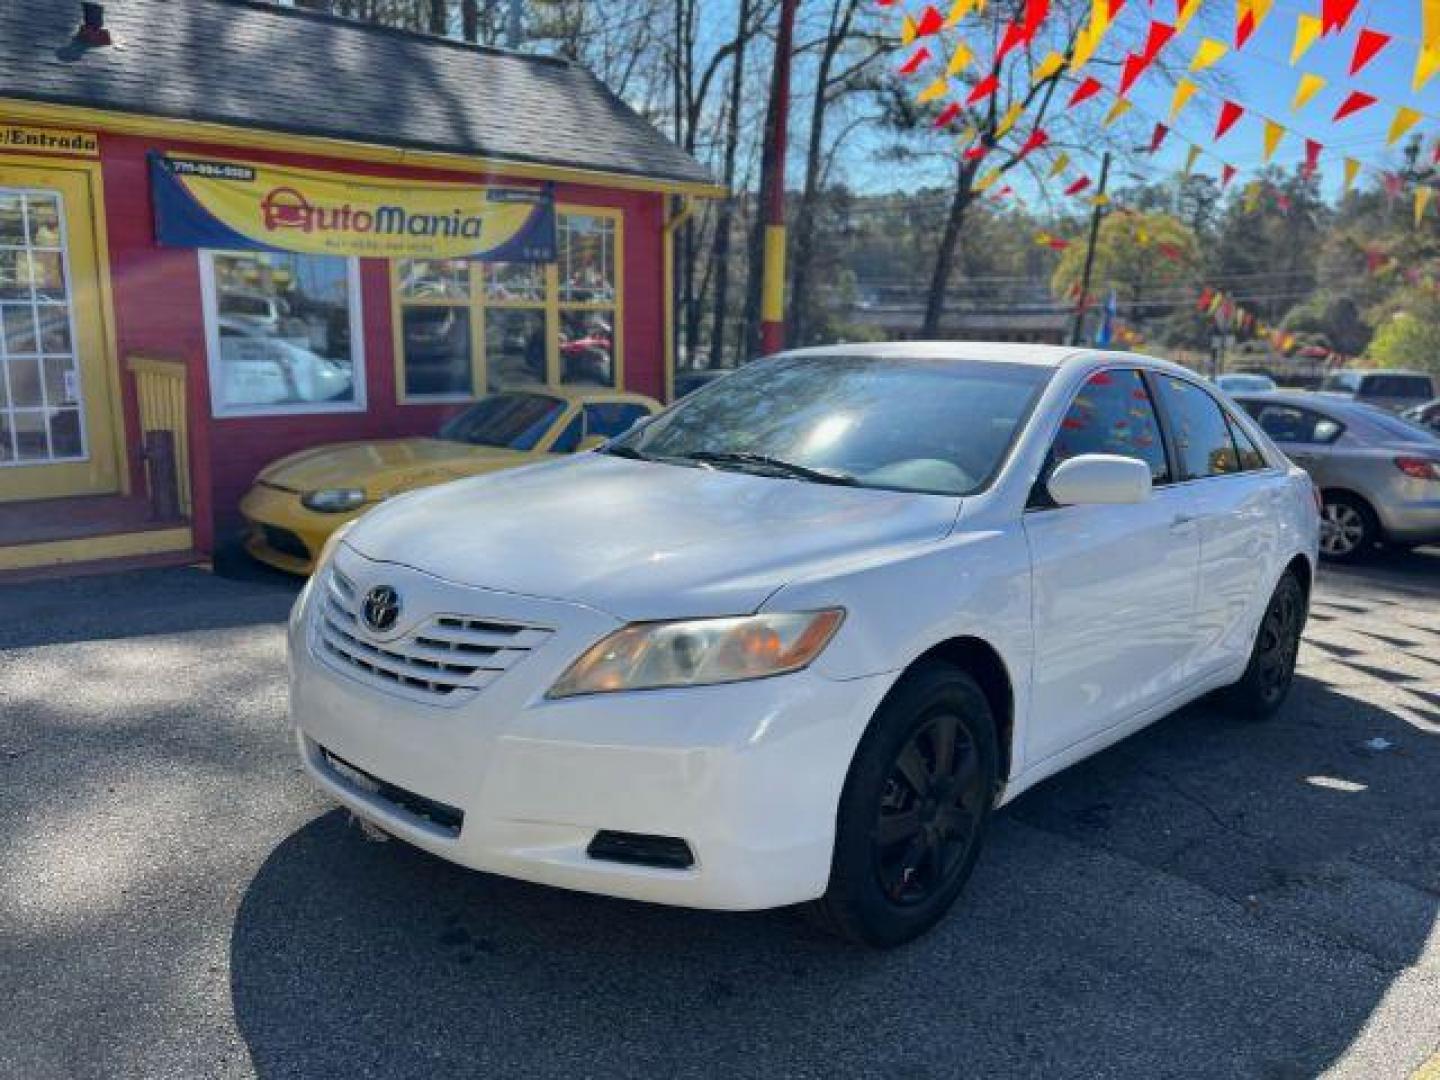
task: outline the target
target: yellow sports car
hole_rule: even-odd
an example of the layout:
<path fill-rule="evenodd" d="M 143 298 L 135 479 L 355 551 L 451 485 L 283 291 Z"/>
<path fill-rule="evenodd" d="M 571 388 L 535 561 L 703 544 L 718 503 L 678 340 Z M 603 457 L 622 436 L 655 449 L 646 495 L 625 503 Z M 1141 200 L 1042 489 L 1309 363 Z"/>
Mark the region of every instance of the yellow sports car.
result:
<path fill-rule="evenodd" d="M 256 559 L 290 573 L 308 574 L 331 532 L 377 502 L 408 490 L 546 460 L 548 456 L 588 449 L 628 430 L 634 423 L 661 410 L 660 404 L 648 397 L 600 388 L 542 387 L 491 393 L 443 425 L 436 437 L 332 444 L 288 455 L 263 469 L 239 506 L 248 526 L 245 548 Z"/>

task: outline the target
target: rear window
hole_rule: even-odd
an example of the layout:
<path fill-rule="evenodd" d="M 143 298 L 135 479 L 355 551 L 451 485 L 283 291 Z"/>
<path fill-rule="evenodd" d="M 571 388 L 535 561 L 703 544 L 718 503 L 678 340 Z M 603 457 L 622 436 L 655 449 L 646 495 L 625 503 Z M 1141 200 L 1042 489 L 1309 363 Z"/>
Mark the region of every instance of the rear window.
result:
<path fill-rule="evenodd" d="M 1433 386 L 1429 377 L 1421 375 L 1376 374 L 1364 377 L 1363 393 L 1370 396 L 1393 398 L 1414 398 L 1417 402 L 1429 400 L 1433 395 Z"/>

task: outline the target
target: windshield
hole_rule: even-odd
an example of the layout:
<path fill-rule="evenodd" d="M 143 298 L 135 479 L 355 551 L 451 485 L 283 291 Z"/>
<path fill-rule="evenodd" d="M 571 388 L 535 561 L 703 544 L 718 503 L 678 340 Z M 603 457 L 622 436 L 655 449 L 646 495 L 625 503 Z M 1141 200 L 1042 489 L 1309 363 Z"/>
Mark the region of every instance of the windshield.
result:
<path fill-rule="evenodd" d="M 757 362 L 701 390 L 655 420 L 611 445 L 612 453 L 672 460 L 694 460 L 712 467 L 772 472 L 818 482 L 839 481 L 867 487 L 956 495 L 970 494 L 984 487 L 996 473 L 1018 429 L 1052 370 L 1039 366 L 959 360 L 845 356 L 784 357 Z"/>
<path fill-rule="evenodd" d="M 447 422 L 437 434 L 440 439 L 482 446 L 501 447 L 522 451 L 532 450 L 566 408 L 561 399 L 538 393 L 505 393 L 488 396 Z"/>
<path fill-rule="evenodd" d="M 1228 392 L 1262 392 L 1276 389 L 1276 384 L 1266 376 L 1256 375 L 1238 374 L 1222 376 L 1218 381 L 1219 386 Z"/>

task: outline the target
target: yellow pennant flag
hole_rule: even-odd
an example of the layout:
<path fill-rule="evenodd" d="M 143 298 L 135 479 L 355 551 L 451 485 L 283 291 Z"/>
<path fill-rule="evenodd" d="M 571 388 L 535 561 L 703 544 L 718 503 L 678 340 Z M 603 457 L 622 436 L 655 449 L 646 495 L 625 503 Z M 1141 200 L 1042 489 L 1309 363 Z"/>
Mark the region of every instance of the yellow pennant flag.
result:
<path fill-rule="evenodd" d="M 1297 112 L 1310 102 L 1327 84 L 1327 80 L 1321 76 L 1311 73 L 1302 73 L 1290 109 Z"/>
<path fill-rule="evenodd" d="M 1191 175 L 1198 160 L 1201 150 L 1199 146 L 1192 144 L 1189 148 L 1183 171 L 1183 175 L 1187 177 Z"/>
<path fill-rule="evenodd" d="M 1016 101 L 1009 107 L 997 126 L 995 136 L 997 140 L 1004 137 L 1014 126 L 1024 111 L 1024 103 Z"/>
<path fill-rule="evenodd" d="M 973 59 L 973 53 L 966 43 L 961 41 L 957 46 L 947 66 L 947 75 L 953 76 L 957 75 L 970 65 Z"/>
<path fill-rule="evenodd" d="M 1319 38 L 1322 28 L 1322 22 L 1320 18 L 1313 15 L 1303 13 L 1298 15 L 1296 33 L 1290 56 L 1290 65 L 1295 65 L 1309 50 Z"/>
<path fill-rule="evenodd" d="M 949 88 L 949 82 L 947 78 L 941 77 L 936 79 L 920 91 L 916 96 L 916 103 L 925 104 L 944 96 Z"/>
<path fill-rule="evenodd" d="M 1037 84 L 1041 83 L 1057 74 L 1065 64 L 1064 58 L 1057 52 L 1051 51 L 1035 69 L 1032 78 L 1032 83 Z"/>
<path fill-rule="evenodd" d="M 1187 78 L 1181 77 L 1177 82 L 1170 109 L 1169 118 L 1172 124 L 1198 90 L 1198 85 Z"/>
<path fill-rule="evenodd" d="M 1253 181 L 1246 185 L 1244 193 L 1244 209 L 1246 213 L 1253 213 L 1258 209 L 1262 193 L 1262 184 L 1258 181 Z"/>
<path fill-rule="evenodd" d="M 973 125 L 969 125 L 958 138 L 958 145 L 965 146 L 973 142 L 979 133 L 978 128 Z"/>
<path fill-rule="evenodd" d="M 1097 194 L 1090 199 L 1091 205 L 1097 207 L 1108 206 L 1111 200 L 1109 194 Z"/>
<path fill-rule="evenodd" d="M 1267 119 L 1264 125 L 1264 138 L 1263 161 L 1268 164 L 1271 160 L 1287 132 L 1286 128 L 1274 121 Z"/>
<path fill-rule="evenodd" d="M 1111 0 L 1092 0 L 1090 26 L 1093 31 L 1102 34 L 1108 29 L 1111 21 Z"/>
<path fill-rule="evenodd" d="M 901 29 L 901 41 L 902 45 L 908 45 L 914 42 L 918 34 L 918 27 L 907 11 L 903 17 Z"/>
<path fill-rule="evenodd" d="M 1109 127 L 1130 111 L 1133 106 L 1129 99 L 1117 98 L 1102 122 L 1103 126 Z"/>
<path fill-rule="evenodd" d="M 1226 55 L 1229 50 L 1227 46 L 1221 42 L 1211 38 L 1205 38 L 1201 42 L 1189 67 L 1190 72 L 1200 72 L 1212 66 Z"/>
<path fill-rule="evenodd" d="M 1148 247 L 1150 242 L 1150 237 L 1148 231 L 1143 228 L 1137 228 L 1135 236 L 1137 244 L 1141 247 Z"/>
<path fill-rule="evenodd" d="M 1067 153 L 1062 152 L 1055 160 L 1046 177 L 1047 181 L 1053 179 L 1063 173 L 1070 163 L 1070 159 Z"/>
<path fill-rule="evenodd" d="M 1413 90 L 1417 93 L 1422 90 L 1440 69 L 1440 48 L 1421 48 L 1417 56 L 1417 60 L 1413 82 Z"/>
<path fill-rule="evenodd" d="M 1098 47 L 1102 33 L 1096 31 L 1092 28 L 1087 28 L 1077 33 L 1070 63 L 1071 69 L 1077 71 L 1084 67 L 1092 58 Z"/>
<path fill-rule="evenodd" d="M 1440 51 L 1440 0 L 1421 0 L 1422 32 L 1422 50 L 1431 52 Z"/>
<path fill-rule="evenodd" d="M 1175 28 L 1177 34 L 1183 33 L 1201 4 L 1202 0 L 1182 0 L 1176 15 Z"/>
<path fill-rule="evenodd" d="M 1001 175 L 1001 170 L 997 167 L 975 181 L 972 190 L 976 193 L 982 193 L 986 191 L 998 180 Z"/>
<path fill-rule="evenodd" d="M 1408 107 L 1400 106 L 1397 110 L 1387 136 L 1387 147 L 1392 146 L 1415 126 L 1422 119 L 1422 114 Z"/>
<path fill-rule="evenodd" d="M 1415 195 L 1415 223 L 1417 227 L 1421 224 L 1425 213 L 1433 195 L 1433 189 L 1427 186 L 1422 186 L 1417 188 Z"/>
<path fill-rule="evenodd" d="M 956 0 L 945 23 L 946 28 L 952 28 L 964 19 L 975 6 L 974 0 Z"/>
<path fill-rule="evenodd" d="M 1361 163 L 1354 159 L 1346 158 L 1344 162 L 1344 182 L 1343 191 L 1347 195 L 1353 188 L 1361 167 Z"/>

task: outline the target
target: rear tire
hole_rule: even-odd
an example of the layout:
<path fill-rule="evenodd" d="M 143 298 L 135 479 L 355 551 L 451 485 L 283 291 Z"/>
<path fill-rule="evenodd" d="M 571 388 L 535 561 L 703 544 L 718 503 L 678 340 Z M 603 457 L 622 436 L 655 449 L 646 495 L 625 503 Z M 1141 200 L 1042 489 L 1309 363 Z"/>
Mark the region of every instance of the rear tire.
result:
<path fill-rule="evenodd" d="M 1294 572 L 1287 570 L 1276 587 L 1257 632 L 1248 666 L 1242 678 L 1226 691 L 1227 704 L 1236 712 L 1257 720 L 1267 719 L 1275 714 L 1284 703 L 1292 686 L 1303 627 L 1306 598 L 1304 588 Z"/>
<path fill-rule="evenodd" d="M 918 937 L 938 922 L 955 902 L 973 868 L 996 792 L 998 755 L 994 716 L 984 692 L 968 674 L 948 664 L 927 661 L 903 677 L 879 708 L 852 761 L 840 801 L 830 881 L 825 895 L 806 907 L 811 920 L 827 932 L 870 946 L 892 947 Z"/>
<path fill-rule="evenodd" d="M 1378 540 L 1380 531 L 1376 515 L 1369 505 L 1357 497 L 1338 492 L 1323 494 L 1321 517 L 1321 556 L 1336 563 L 1351 563 L 1360 561 L 1372 554 Z"/>

